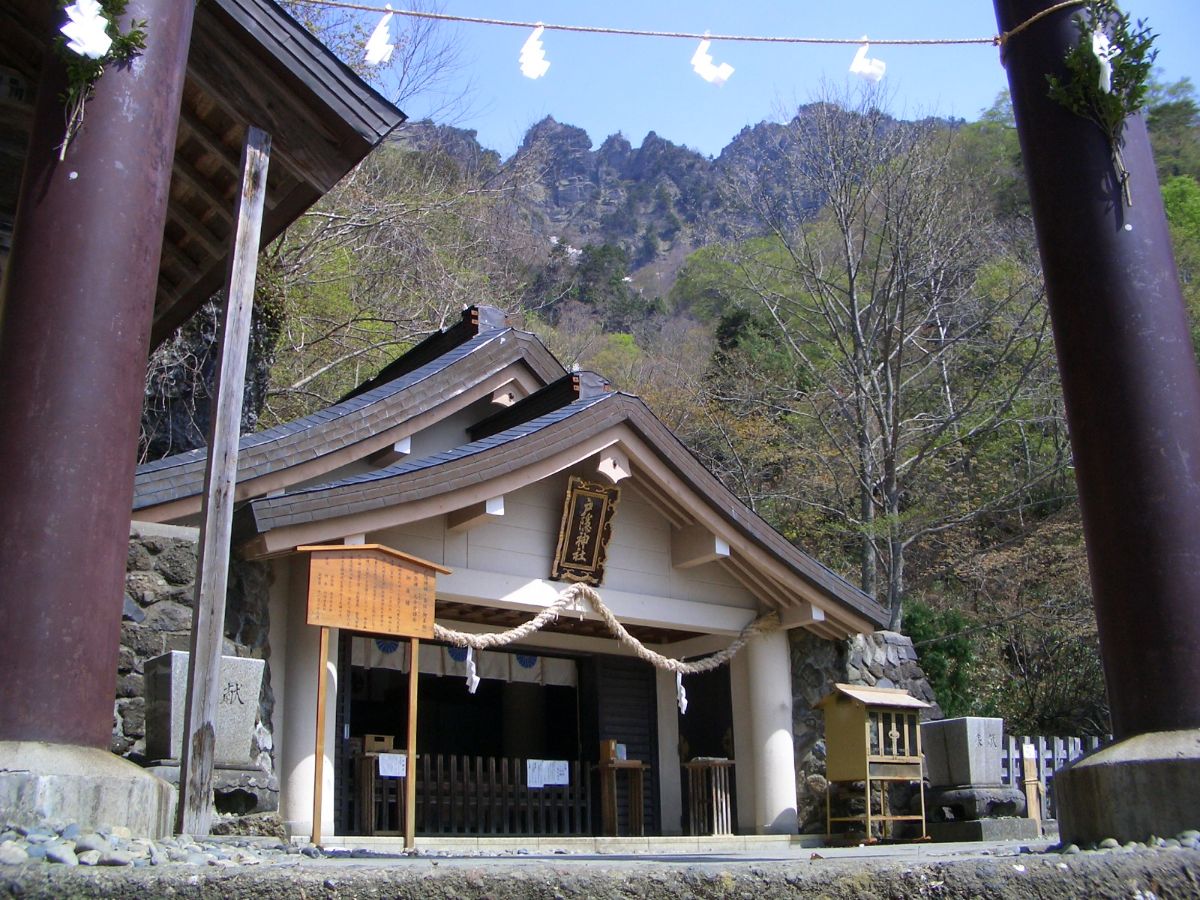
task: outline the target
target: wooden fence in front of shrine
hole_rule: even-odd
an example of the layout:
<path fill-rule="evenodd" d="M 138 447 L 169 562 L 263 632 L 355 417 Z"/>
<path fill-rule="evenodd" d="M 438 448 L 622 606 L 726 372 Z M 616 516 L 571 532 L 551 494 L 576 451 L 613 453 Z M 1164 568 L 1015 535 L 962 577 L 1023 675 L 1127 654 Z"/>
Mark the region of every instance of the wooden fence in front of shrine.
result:
<path fill-rule="evenodd" d="M 416 801 L 416 834 L 421 835 L 537 835 L 562 836 L 591 834 L 591 789 L 587 764 L 577 760 L 569 762 L 569 784 L 530 787 L 527 782 L 527 759 L 437 754 L 419 754 L 417 768 Z M 403 808 L 405 778 L 373 778 L 372 828 L 362 828 L 362 832 L 379 834 L 404 833 Z"/>

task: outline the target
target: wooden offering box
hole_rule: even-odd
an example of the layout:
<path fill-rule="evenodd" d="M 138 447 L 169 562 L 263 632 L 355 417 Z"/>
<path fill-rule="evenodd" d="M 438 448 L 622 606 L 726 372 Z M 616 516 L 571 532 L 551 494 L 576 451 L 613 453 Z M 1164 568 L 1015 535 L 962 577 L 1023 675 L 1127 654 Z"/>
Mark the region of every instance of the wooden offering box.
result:
<path fill-rule="evenodd" d="M 902 690 L 836 684 L 833 691 L 815 705 L 824 712 L 827 750 L 827 831 L 832 834 L 832 822 L 862 822 L 868 842 L 873 840 L 872 825 L 879 821 L 883 837 L 892 837 L 892 823 L 899 821 L 920 822 L 921 838 L 926 838 L 923 790 L 923 760 L 920 742 L 920 710 L 931 706 Z M 865 809 L 862 815 L 832 816 L 831 798 L 834 784 L 863 783 L 865 796 Z M 893 815 L 890 809 L 888 788 L 895 782 L 916 782 L 920 799 L 920 815 Z M 878 812 L 874 796 L 878 792 Z"/>

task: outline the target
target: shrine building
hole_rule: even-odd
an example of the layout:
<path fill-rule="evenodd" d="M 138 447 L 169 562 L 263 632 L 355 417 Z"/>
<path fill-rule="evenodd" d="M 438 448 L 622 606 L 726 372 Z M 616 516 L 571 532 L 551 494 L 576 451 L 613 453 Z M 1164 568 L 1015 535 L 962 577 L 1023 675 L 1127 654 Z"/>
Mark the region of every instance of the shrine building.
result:
<path fill-rule="evenodd" d="M 465 310 L 460 322 L 425 339 L 339 402 L 315 415 L 241 438 L 233 553 L 269 568 L 269 681 L 275 698 L 269 721 L 282 817 L 294 835 L 312 832 L 319 629 L 307 621 L 309 546 L 375 545 L 437 566 L 434 615 L 444 634 L 500 633 L 524 624 L 551 606 L 572 583 L 587 583 L 626 634 L 623 638 L 586 602 L 505 646 L 468 651 L 452 641 L 423 641 L 418 652 L 417 834 L 681 834 L 702 824 L 688 773 L 715 766 L 728 774 L 733 819 L 725 829 L 742 833 L 795 833 L 797 804 L 788 630 L 803 629 L 829 641 L 882 628 L 887 614 L 875 601 L 783 538 L 720 483 L 642 401 L 589 372 L 568 372 L 534 336 L 511 326 L 499 310 L 481 305 Z M 410 655 L 408 639 L 340 629 L 331 634 L 326 697 L 321 834 L 348 835 L 399 831 L 399 793 L 380 760 L 404 749 Z M 194 526 L 200 516 L 206 452 L 199 449 L 146 464 L 137 471 L 133 519 Z M 694 660 L 724 651 L 749 627 L 749 637 L 725 665 L 679 678 L 652 659 Z M 600 774 L 617 757 L 634 775 L 617 779 L 614 809 L 605 807 Z"/>

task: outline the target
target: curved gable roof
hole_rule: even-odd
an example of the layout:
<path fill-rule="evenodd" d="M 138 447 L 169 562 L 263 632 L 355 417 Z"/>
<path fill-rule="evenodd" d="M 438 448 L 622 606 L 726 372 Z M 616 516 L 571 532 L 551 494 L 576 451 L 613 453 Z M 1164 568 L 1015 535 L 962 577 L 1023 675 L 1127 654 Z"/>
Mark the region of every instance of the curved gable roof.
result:
<path fill-rule="evenodd" d="M 637 471 L 637 483 L 662 505 L 675 506 L 670 497 L 678 498 L 672 518 L 692 515 L 739 550 L 742 566 L 761 572 L 751 590 L 771 605 L 786 607 L 790 596 L 814 602 L 848 633 L 884 625 L 887 614 L 876 601 L 790 543 L 750 509 L 709 472 L 639 398 L 621 392 L 582 398 L 501 432 L 442 453 L 282 495 L 255 500 L 240 512 L 239 532 L 252 540 L 252 552 L 268 554 L 287 551 L 299 544 L 329 539 L 333 534 L 361 532 L 364 515 L 370 518 L 372 530 L 405 520 L 405 507 L 421 518 L 444 505 L 467 505 L 512 488 L 496 489 L 503 483 L 527 484 L 546 476 L 546 465 L 558 471 L 594 454 L 602 447 L 617 444 L 630 455 Z"/>
<path fill-rule="evenodd" d="M 565 370 L 533 335 L 506 327 L 484 327 L 478 334 L 397 377 L 349 397 L 324 410 L 286 424 L 241 437 L 238 468 L 239 499 L 266 491 L 254 489 L 250 482 L 291 469 L 298 473 L 291 483 L 322 474 L 346 462 L 346 454 L 334 454 L 344 448 L 355 448 L 349 458 L 360 458 L 386 446 L 414 417 L 440 409 L 439 417 L 452 411 L 451 399 L 469 397 L 469 391 L 514 365 L 524 366 L 541 385 L 561 376 Z M 172 503 L 169 518 L 199 509 L 207 451 L 201 448 L 138 466 L 135 478 L 134 510 L 141 513 Z"/>

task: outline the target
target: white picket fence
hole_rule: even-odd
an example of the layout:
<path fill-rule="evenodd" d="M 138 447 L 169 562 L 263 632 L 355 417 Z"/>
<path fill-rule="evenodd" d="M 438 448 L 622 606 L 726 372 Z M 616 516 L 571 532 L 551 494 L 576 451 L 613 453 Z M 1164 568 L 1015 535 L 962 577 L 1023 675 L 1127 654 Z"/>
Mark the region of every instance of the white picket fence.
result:
<path fill-rule="evenodd" d="M 1042 818 L 1056 818 L 1053 788 L 1053 779 L 1056 772 L 1082 756 L 1103 746 L 1107 741 L 1097 737 L 1070 737 L 1020 736 L 1004 735 L 1001 755 L 1001 775 L 1002 783 L 1020 788 L 1023 784 L 1022 746 L 1027 743 L 1034 745 L 1039 776 L 1045 788 Z"/>

